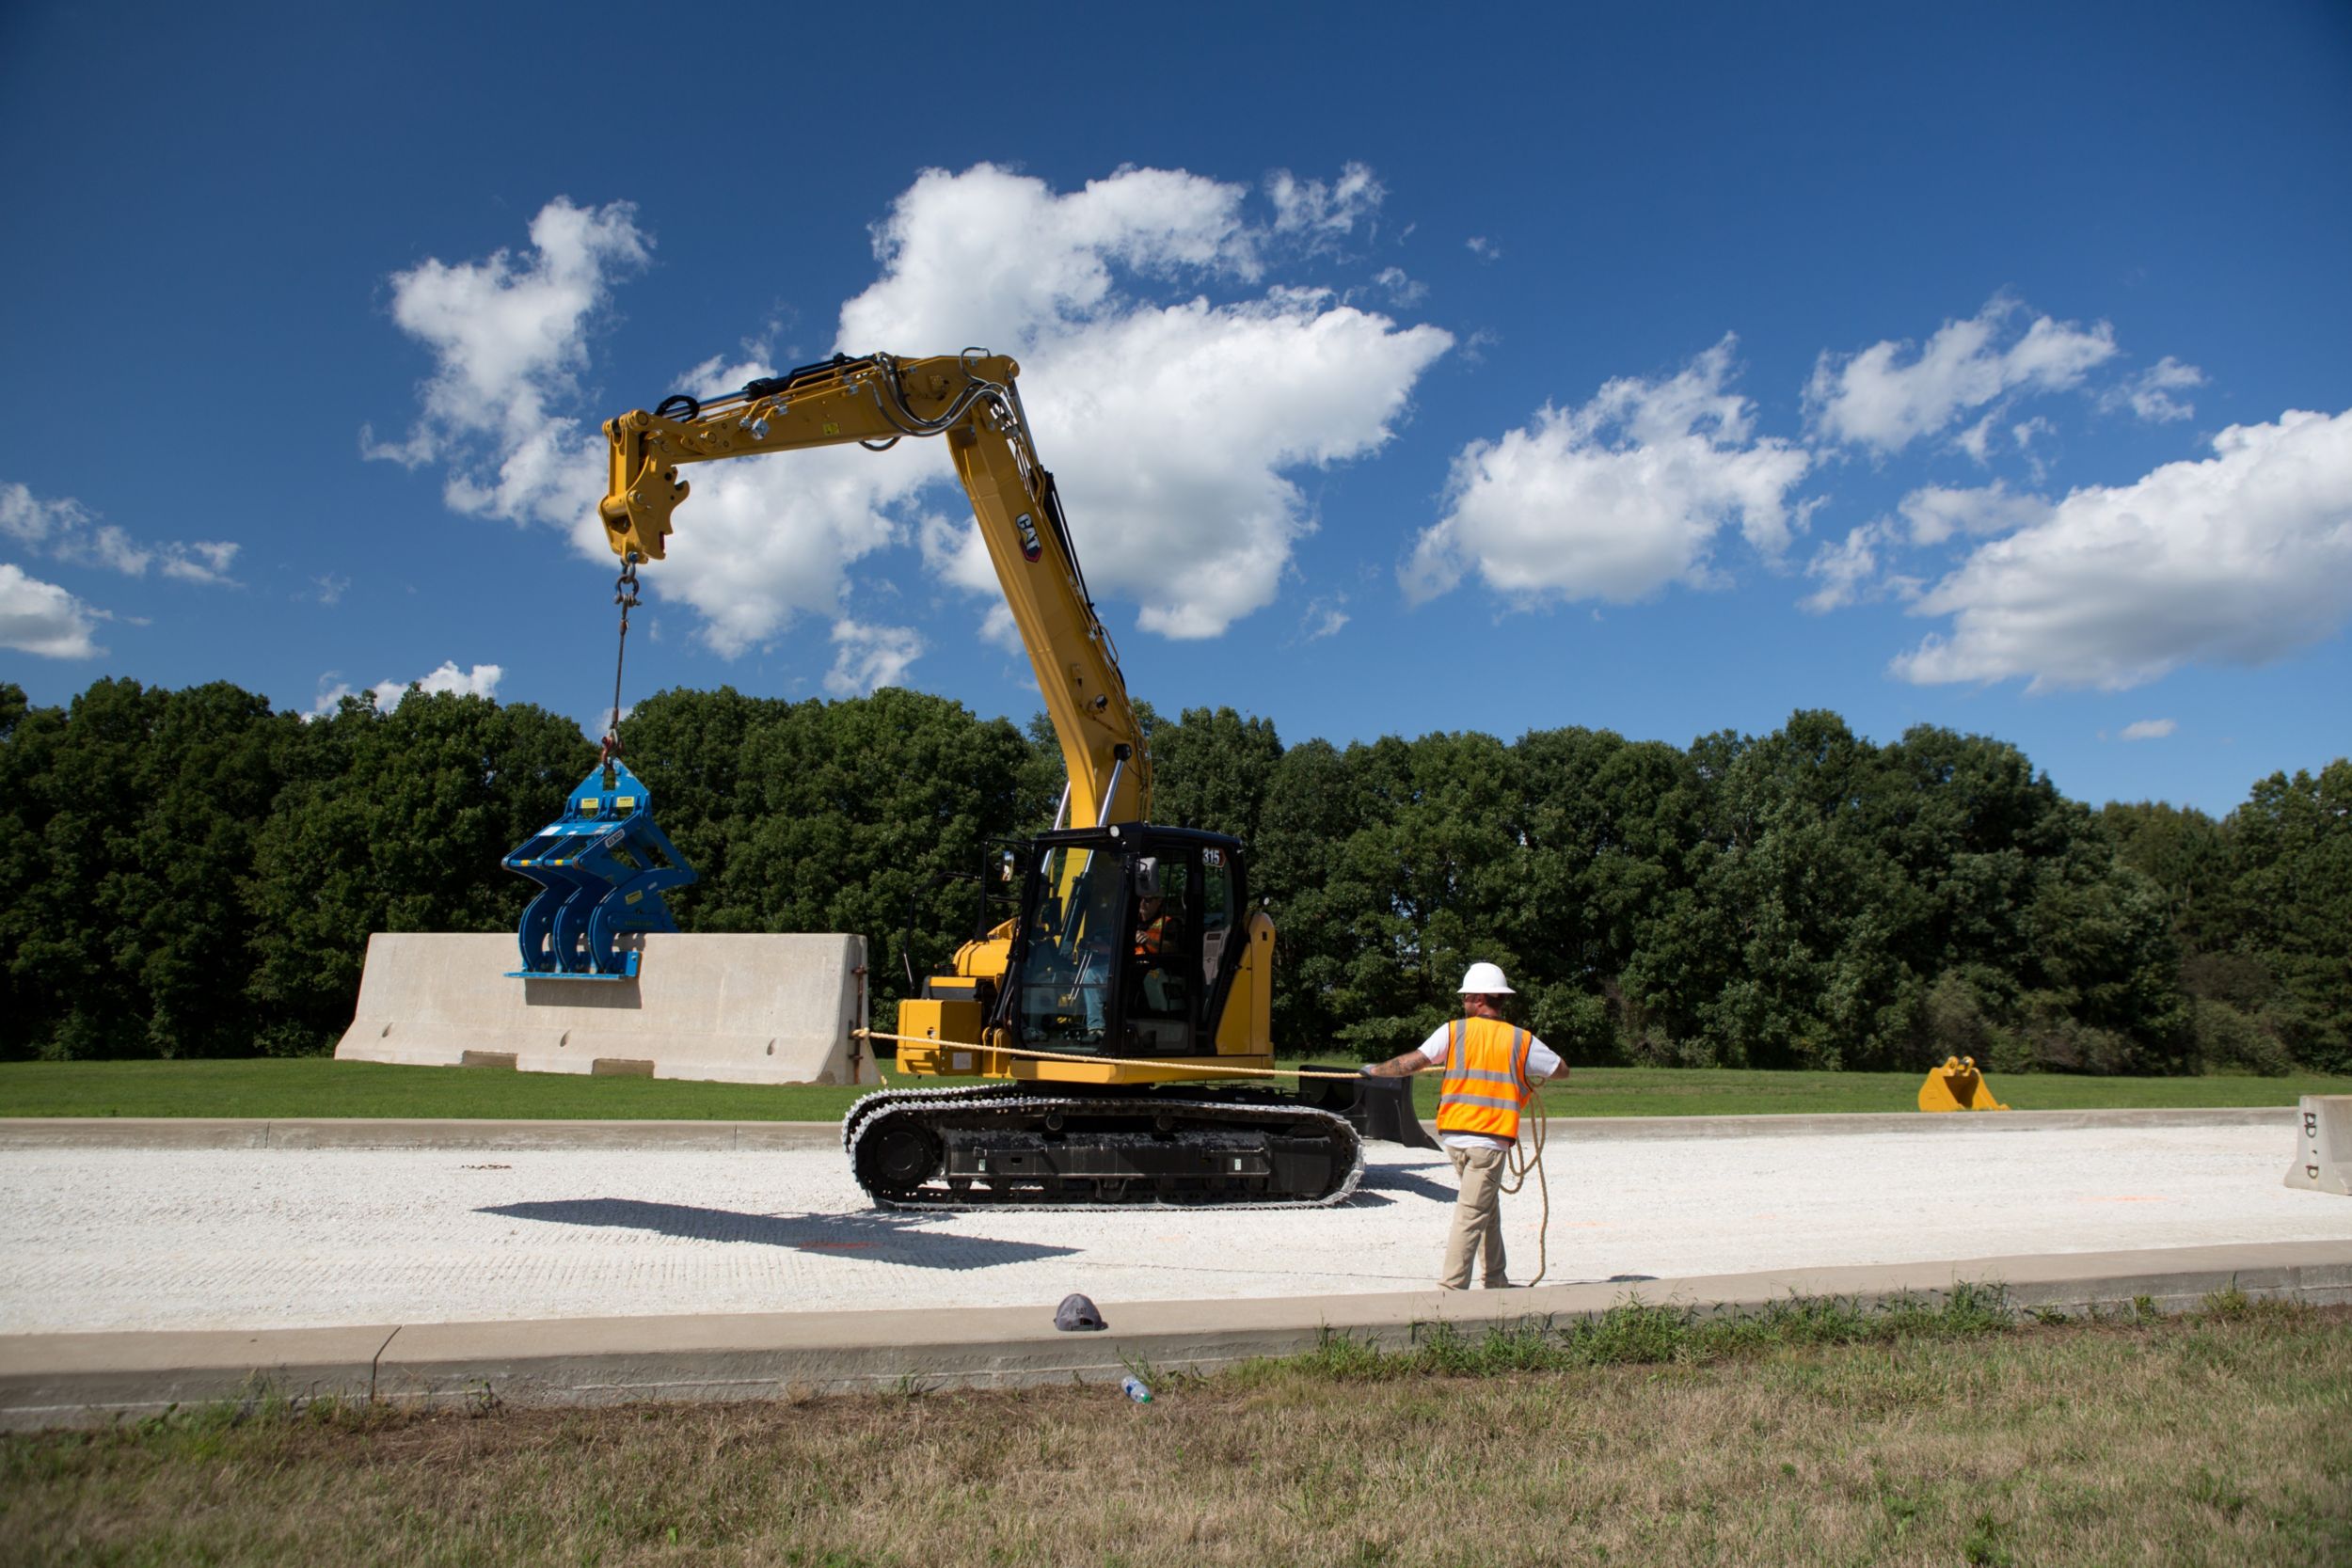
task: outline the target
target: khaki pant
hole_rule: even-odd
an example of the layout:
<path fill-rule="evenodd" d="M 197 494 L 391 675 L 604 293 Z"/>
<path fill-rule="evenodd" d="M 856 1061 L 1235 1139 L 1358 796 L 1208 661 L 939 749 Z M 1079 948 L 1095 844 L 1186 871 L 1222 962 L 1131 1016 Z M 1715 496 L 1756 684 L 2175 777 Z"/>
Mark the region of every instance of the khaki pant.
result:
<path fill-rule="evenodd" d="M 1485 1258 L 1484 1283 L 1491 1289 L 1506 1282 L 1506 1263 L 1500 1212 L 1501 1194 L 1499 1184 L 1505 1169 L 1506 1150 L 1491 1147 L 1447 1148 L 1460 1184 L 1439 1284 L 1446 1289 L 1468 1290 L 1473 1263 L 1483 1247 Z"/>

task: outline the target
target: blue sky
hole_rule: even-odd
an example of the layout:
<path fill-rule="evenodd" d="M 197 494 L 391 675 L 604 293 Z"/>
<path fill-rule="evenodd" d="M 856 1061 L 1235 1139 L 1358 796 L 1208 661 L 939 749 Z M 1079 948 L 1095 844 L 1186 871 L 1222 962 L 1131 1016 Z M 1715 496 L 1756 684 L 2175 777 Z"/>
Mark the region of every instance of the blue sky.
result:
<path fill-rule="evenodd" d="M 226 678 L 305 712 L 338 692 L 430 678 L 597 721 L 612 682 L 611 558 L 587 534 L 604 417 L 848 349 L 922 355 L 983 344 L 1022 357 L 1024 396 L 1134 690 L 1166 711 L 1218 703 L 1273 718 L 1286 740 L 1584 724 L 1677 743 L 1827 706 L 1879 741 L 1924 721 L 2013 740 L 2072 795 L 2232 807 L 2257 777 L 2344 754 L 2352 727 L 2352 9 L 2342 5 L 1549 8 L 1464 15 L 1378 7 L 912 9 L 67 6 L 32 2 L 0 12 L 0 129 L 11 158 L 10 244 L 0 251 L 0 676 L 57 703 L 103 673 L 170 685 Z M 629 694 L 685 685 L 804 698 L 894 680 L 1024 721 L 1037 706 L 1026 665 L 994 623 L 943 451 L 922 444 L 704 467 L 630 641 Z"/>

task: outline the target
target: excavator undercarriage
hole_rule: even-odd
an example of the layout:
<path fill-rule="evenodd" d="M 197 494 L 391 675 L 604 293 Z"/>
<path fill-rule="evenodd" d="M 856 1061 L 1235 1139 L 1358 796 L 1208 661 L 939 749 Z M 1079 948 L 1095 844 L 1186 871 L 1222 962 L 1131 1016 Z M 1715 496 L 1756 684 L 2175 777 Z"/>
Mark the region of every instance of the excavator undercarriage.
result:
<path fill-rule="evenodd" d="M 887 1090 L 862 1098 L 844 1119 L 844 1143 L 860 1186 L 880 1205 L 900 1209 L 1078 1208 L 1115 1206 L 1320 1207 L 1340 1202 L 1352 1193 L 1362 1172 L 1361 1139 L 1347 1117 L 1279 1095 L 1240 1088 L 1046 1093 L 1020 1084 L 976 1087 Z"/>

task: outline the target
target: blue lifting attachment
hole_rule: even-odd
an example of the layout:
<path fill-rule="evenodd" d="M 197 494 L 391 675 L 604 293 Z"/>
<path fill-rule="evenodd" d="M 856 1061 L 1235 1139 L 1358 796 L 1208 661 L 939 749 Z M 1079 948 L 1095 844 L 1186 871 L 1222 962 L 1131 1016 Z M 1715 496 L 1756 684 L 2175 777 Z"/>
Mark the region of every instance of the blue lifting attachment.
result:
<path fill-rule="evenodd" d="M 501 864 L 543 885 L 521 917 L 517 934 L 524 967 L 508 977 L 545 979 L 624 980 L 637 976 L 641 954 L 622 945 L 625 935 L 677 930 L 661 891 L 692 883 L 698 877 L 650 816 L 648 792 L 616 754 L 596 768 L 571 794 L 564 816 L 506 856 Z"/>

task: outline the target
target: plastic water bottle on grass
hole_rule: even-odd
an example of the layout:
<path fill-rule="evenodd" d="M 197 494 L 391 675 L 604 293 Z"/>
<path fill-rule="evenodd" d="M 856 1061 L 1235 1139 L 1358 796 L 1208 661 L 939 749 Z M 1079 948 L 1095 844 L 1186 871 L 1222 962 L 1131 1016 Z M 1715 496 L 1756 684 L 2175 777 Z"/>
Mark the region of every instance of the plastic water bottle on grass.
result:
<path fill-rule="evenodd" d="M 1122 1379 L 1120 1386 L 1123 1393 L 1132 1401 L 1138 1403 L 1150 1403 L 1152 1399 L 1152 1389 L 1136 1376 L 1129 1375 Z"/>

